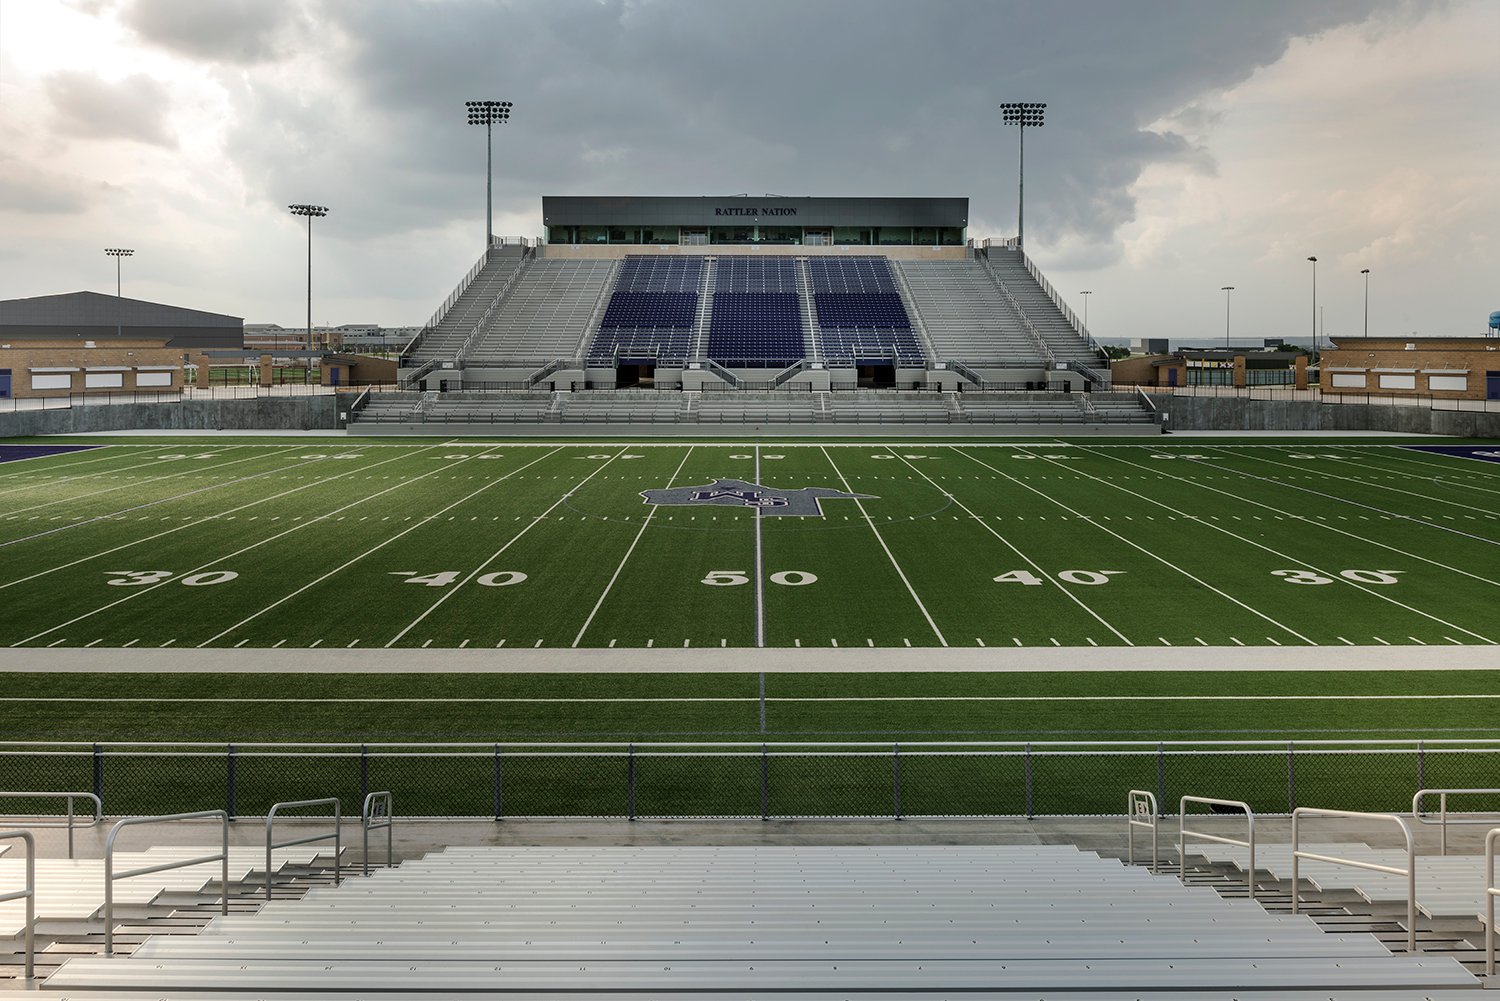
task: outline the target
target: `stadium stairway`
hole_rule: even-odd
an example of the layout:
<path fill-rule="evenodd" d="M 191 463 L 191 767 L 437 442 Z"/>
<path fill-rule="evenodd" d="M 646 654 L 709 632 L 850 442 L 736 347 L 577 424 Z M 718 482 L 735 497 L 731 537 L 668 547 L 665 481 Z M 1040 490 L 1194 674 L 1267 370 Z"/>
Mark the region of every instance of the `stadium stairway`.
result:
<path fill-rule="evenodd" d="M 986 251 L 986 258 L 994 276 L 1008 291 L 1058 362 L 1079 363 L 1093 367 L 1103 367 L 1099 356 L 1028 269 L 1023 252 L 1002 247 L 992 247 Z"/>
<path fill-rule="evenodd" d="M 848 999 L 1027 998 L 1312 1001 L 1482 998 L 1477 981 L 1450 957 L 1393 956 L 1370 935 L 1328 935 L 1306 916 L 1283 915 L 1064 845 L 1005 846 L 448 848 L 336 887 L 323 885 L 251 912 L 214 918 L 197 936 L 153 935 L 126 958 L 73 957 L 47 980 L 47 993 L 73 1001 L 224 999 L 509 997 L 722 998 Z"/>

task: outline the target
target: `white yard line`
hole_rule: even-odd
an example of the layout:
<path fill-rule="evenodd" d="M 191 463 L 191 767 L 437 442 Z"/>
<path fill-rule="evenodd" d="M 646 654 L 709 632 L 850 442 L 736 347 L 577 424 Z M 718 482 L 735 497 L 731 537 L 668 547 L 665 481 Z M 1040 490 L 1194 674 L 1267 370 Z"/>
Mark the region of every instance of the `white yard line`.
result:
<path fill-rule="evenodd" d="M 948 643 L 886 543 L 873 520 L 868 514 L 861 500 L 855 499 L 855 503 L 863 519 L 869 527 L 924 618 L 943 647 L 948 647 Z M 838 476 L 846 493 L 855 493 L 842 472 L 838 468 L 827 451 L 826 447 L 819 446 L 825 458 Z"/>
<path fill-rule="evenodd" d="M 1372 460 L 1398 462 L 1431 471 L 1434 475 L 1422 475 L 1390 467 L 1365 464 L 1364 468 L 1374 471 L 1389 472 L 1406 478 L 1425 481 L 1446 487 L 1462 487 L 1500 496 L 1500 489 L 1476 485 L 1458 477 L 1472 470 L 1472 466 L 1455 466 L 1419 460 L 1411 457 L 1421 455 L 1437 458 L 1461 459 L 1465 456 L 1443 456 L 1439 454 L 1403 450 L 1400 454 L 1387 451 L 1369 456 Z M 1492 478 L 1492 482 L 1500 482 L 1500 478 Z M 1340 451 L 1345 450 L 1349 446 L 1341 446 Z M 1490 463 L 1499 469 L 1500 464 Z M 1445 476 L 1440 473 L 1451 474 Z"/>
<path fill-rule="evenodd" d="M 651 506 L 642 524 L 576 636 L 571 646 L 577 647 L 605 601 L 659 508 L 656 504 Z M 690 445 L 667 483 L 667 488 L 671 487 L 687 462 L 696 446 Z"/>
<path fill-rule="evenodd" d="M 1217 531 L 1241 542 L 1288 561 L 1289 566 L 1306 568 L 1420 616 L 1457 630 L 1491 645 L 1496 645 L 1496 641 L 1399 601 L 1385 594 L 1336 574 L 1330 574 L 1306 560 L 1289 555 L 1271 547 L 1240 535 L 1222 526 L 1201 518 L 1195 518 L 1167 503 L 1129 489 L 1109 480 L 1075 468 L 1073 472 L 1169 511 L 1197 525 Z M 1134 464 L 1110 455 L 1104 457 L 1130 465 Z M 1084 449 L 1092 454 L 1102 454 L 1090 449 Z M 1169 474 L 1160 474 L 1173 479 Z"/>
<path fill-rule="evenodd" d="M 766 696 L 710 697 L 688 696 L 654 697 L 340 697 L 325 698 L 244 697 L 0 697 L 0 703 L 29 703 L 153 705 L 186 704 L 432 704 L 436 705 L 573 704 L 670 704 L 779 702 L 784 703 L 913 703 L 936 702 L 971 703 L 1211 702 L 1384 701 L 1500 701 L 1500 694 L 1344 694 L 1254 695 L 1212 695 L 996 696 L 935 695 L 931 696 Z"/>
<path fill-rule="evenodd" d="M 32 489 L 42 485 L 53 486 L 101 475 L 100 471 L 91 471 L 71 476 L 67 476 L 41 484 L 29 483 L 0 491 L 0 497 Z M 53 468 L 69 469 L 94 462 L 137 458 L 112 452 L 94 458 Z M 47 458 L 60 458 L 59 453 L 10 460 L 0 464 L 0 472 L 18 462 L 31 461 Z M 160 466 L 159 462 L 144 462 L 135 465 L 105 470 L 102 473 L 122 473 L 151 466 Z M 156 451 L 161 451 L 175 447 L 170 445 L 149 446 Z M 19 471 L 23 473 L 35 472 L 34 466 Z M 106 450 L 117 446 L 95 446 Z M 0 477 L 0 483 L 5 483 L 8 477 Z M 60 453 L 63 455 L 76 453 Z"/>
<path fill-rule="evenodd" d="M 159 588 L 173 584 L 182 577 L 202 571 L 282 538 L 302 529 L 319 523 L 334 515 L 443 471 L 462 460 L 458 460 L 435 470 L 407 479 L 373 494 L 369 494 L 319 517 L 296 524 L 289 528 L 230 553 L 218 557 L 206 563 L 159 583 L 144 586 L 121 598 L 15 643 L 10 646 L 20 646 L 74 623 L 109 610 L 125 602 L 153 592 Z"/>
<path fill-rule="evenodd" d="M 1443 497 L 1429 495 L 1355 477 L 1339 475 L 1315 464 L 1299 465 L 1266 457 L 1257 456 L 1258 461 L 1269 464 L 1325 476 L 1338 480 L 1402 494 L 1428 502 L 1446 504 L 1463 510 L 1485 514 L 1495 514 L 1500 512 L 1487 508 L 1478 507 Z M 1207 446 L 1223 451 L 1234 446 Z M 1483 540 L 1499 545 L 1495 540 Z M 1347 462 L 1351 460 L 1341 460 L 1334 461 Z M 1392 514 L 1396 512 L 1384 512 Z"/>
<path fill-rule="evenodd" d="M 85 493 L 63 497 L 17 509 L 0 511 L 0 517 L 8 517 L 43 508 L 80 501 L 108 493 L 124 490 L 132 490 L 165 480 L 206 472 L 225 467 L 275 457 L 262 454 L 251 454 L 230 461 L 200 465 L 191 464 L 193 460 L 168 460 L 174 462 L 189 463 L 186 467 L 173 466 L 174 472 L 107 487 Z M 239 445 L 220 446 L 220 454 L 227 455 Z M 125 510 L 134 510 L 150 505 L 141 503 Z M 146 465 L 163 468 L 162 463 L 158 461 Z M 180 496 L 186 496 L 205 488 L 197 488 Z M 76 478 L 86 478 L 100 474 L 90 473 Z M 37 484 L 29 489 L 39 486 L 50 486 L 54 484 Z M 291 450 L 295 446 L 287 446 L 285 450 Z M 175 499 L 170 497 L 162 500 Z"/>
<path fill-rule="evenodd" d="M 999 469 L 958 449 L 954 451 L 1050 501 L 1073 516 L 1106 533 L 1141 553 L 1159 562 L 1252 614 L 1310 645 L 1317 646 L 1314 641 L 1168 560 L 1148 548 L 1144 547 L 1091 518 L 1086 518 L 1081 513 L 1059 500 L 1020 481 Z M 1060 583 L 1048 576 L 1061 589 L 1072 596 Z"/>
<path fill-rule="evenodd" d="M 1500 580 L 1491 579 L 1379 541 L 1369 536 L 1347 531 L 1329 523 L 1300 516 L 1271 504 L 1199 481 L 1182 477 L 1114 456 L 1109 457 L 1116 460 L 1170 479 L 1212 491 L 1295 520 L 1302 524 L 1324 529 L 1392 552 L 1500 588 Z M 1247 478 L 1309 492 L 1336 501 L 1362 507 L 1367 506 L 1333 495 L 1325 494 L 1279 480 L 1236 470 L 1224 470 Z M 1411 517 L 1381 511 L 1403 521 L 1415 521 Z"/>
<path fill-rule="evenodd" d="M 765 646 L 764 563 L 763 556 L 763 509 L 757 506 L 754 511 L 754 566 L 755 646 L 760 649 Z M 761 485 L 761 446 L 756 445 L 754 451 L 754 483 Z M 764 730 L 764 719 L 762 715 L 762 730 Z"/>
<path fill-rule="evenodd" d="M 188 523 L 70 561 L 10 582 L 0 583 L 0 590 L 20 584 L 166 536 L 189 529 L 292 494 L 326 484 L 344 477 L 356 475 L 389 463 L 404 460 L 411 456 L 397 455 L 365 466 L 357 466 L 346 471 L 318 479 L 312 482 L 214 514 L 204 516 Z"/>
<path fill-rule="evenodd" d="M 392 637 L 383 647 L 390 648 L 455 594 L 483 572 L 495 560 L 546 518 L 551 512 L 564 503 L 591 479 L 606 468 L 621 455 L 629 451 L 629 445 L 621 449 L 577 483 L 573 485 L 541 514 L 532 518 L 523 528 L 460 581 L 449 588 L 420 615 Z M 543 642 L 539 638 L 537 647 Z M 451 505 L 440 514 L 455 505 Z"/>
<path fill-rule="evenodd" d="M 255 612 L 235 624 L 197 645 L 201 648 L 223 637 L 341 572 L 349 567 L 426 524 L 433 519 L 561 450 L 563 446 L 559 447 L 485 484 L 432 514 L 413 521 L 410 525 L 335 568 Z M 429 476 L 444 472 L 465 460 L 457 460 L 373 495 L 378 496 Z"/>
<path fill-rule="evenodd" d="M 204 486 L 175 495 L 146 502 L 100 515 L 73 522 L 27 536 L 0 542 L 0 548 L 30 541 L 70 529 L 84 526 L 144 509 L 224 487 L 236 485 L 265 476 L 281 473 L 318 461 L 308 460 L 290 465 Z M 236 461 L 241 462 L 264 457 L 254 456 Z"/>

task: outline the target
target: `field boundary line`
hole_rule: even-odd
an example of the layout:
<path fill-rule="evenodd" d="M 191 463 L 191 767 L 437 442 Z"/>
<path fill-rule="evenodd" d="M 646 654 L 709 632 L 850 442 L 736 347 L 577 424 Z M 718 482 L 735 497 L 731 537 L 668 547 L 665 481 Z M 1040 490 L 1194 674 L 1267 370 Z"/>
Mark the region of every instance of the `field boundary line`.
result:
<path fill-rule="evenodd" d="M 5 583 L 0 583 L 0 590 L 36 579 L 128 548 L 207 523 L 261 504 L 276 500 L 291 494 L 376 468 L 387 463 L 412 457 L 398 455 L 316 480 L 312 483 L 306 484 L 220 512 L 198 518 L 190 522 L 99 552 Z"/>
<path fill-rule="evenodd" d="M 608 596 L 653 518 L 659 509 L 658 505 L 651 505 L 645 519 L 576 636 L 571 646 L 577 648 L 582 639 Z M 696 445 L 689 445 L 681 461 L 667 483 L 667 489 L 671 487 L 690 457 Z"/>
<path fill-rule="evenodd" d="M 452 467 L 465 460 L 457 460 L 449 464 L 411 478 L 372 494 L 366 495 L 348 504 L 294 525 L 282 531 L 230 553 L 215 558 L 206 563 L 156 584 L 147 585 L 123 597 L 91 611 L 75 617 L 10 645 L 17 647 L 138 597 L 168 585 L 185 576 L 189 576 L 278 540 L 339 513 Z"/>
<path fill-rule="evenodd" d="M 138 483 L 126 483 L 70 497 L 61 498 L 9 511 L 0 511 L 0 519 L 7 519 L 21 514 L 50 506 L 84 500 L 104 494 L 135 487 L 140 487 L 165 480 L 201 472 L 206 472 L 224 467 L 275 456 L 256 455 L 252 454 L 228 461 L 209 465 L 188 468 L 145 479 Z M 230 451 L 241 447 L 235 445 L 221 446 L 226 456 Z M 150 504 L 137 506 L 126 510 L 132 510 Z M 81 479 L 99 474 L 91 473 Z M 288 451 L 296 446 L 287 446 Z M 163 498 L 163 502 L 174 498 Z M 156 463 L 148 463 L 144 465 L 156 465 Z"/>
<path fill-rule="evenodd" d="M 1371 482 L 1354 477 L 1335 473 L 1324 470 L 1316 470 L 1322 474 L 1338 480 L 1378 489 L 1391 491 L 1426 501 L 1446 504 L 1467 511 L 1488 515 L 1498 515 L 1500 511 L 1476 507 L 1446 498 L 1436 497 L 1383 484 Z M 1315 471 L 1315 466 L 1299 467 L 1289 463 L 1270 458 L 1261 460 L 1274 465 L 1305 471 Z M 1235 446 L 1205 446 L 1221 451 Z M 1338 459 L 1333 461 L 1348 462 L 1352 460 Z M 1494 540 L 1482 540 L 1498 545 Z"/>
<path fill-rule="evenodd" d="M 1293 519 L 1299 523 L 1321 528 L 1391 551 L 1407 558 L 1417 560 L 1451 572 L 1499 587 L 1500 582 L 1396 547 L 1363 535 L 1345 530 L 1331 524 L 1297 515 L 1269 503 L 1233 493 L 1226 490 L 1122 459 L 1117 459 L 1140 469 L 1187 484 L 1209 490 Z M 1312 493 L 1316 496 L 1361 507 L 1365 505 L 1274 479 L 1236 470 L 1223 470 L 1219 467 L 1207 467 L 1278 486 Z M 1416 521 L 1419 525 L 1425 523 L 1407 516 L 1369 507 L 1366 509 L 1389 515 L 1404 522 Z"/>
<path fill-rule="evenodd" d="M 51 469 L 69 470 L 84 465 L 116 459 L 127 460 L 136 457 L 126 453 L 111 453 L 107 451 L 118 446 L 111 445 L 94 445 L 80 446 L 75 443 L 63 447 L 77 447 L 81 451 L 43 454 L 12 459 L 0 464 L 0 484 L 11 478 L 9 467 L 21 462 L 64 457 L 76 457 L 80 461 L 59 463 Z M 68 482 L 73 479 L 98 475 L 96 471 L 80 474 L 75 477 L 66 476 L 56 482 Z M 34 471 L 36 467 L 20 467 L 13 476 L 18 477 L 24 476 Z M 170 445 L 144 446 L 160 450 L 174 447 Z M 95 451 L 106 453 L 87 458 L 81 458 Z M 0 494 L 7 494 L 14 491 L 4 490 Z M 17 490 L 26 488 L 19 486 Z"/>
<path fill-rule="evenodd" d="M 1316 642 L 1294 629 L 1238 599 L 1152 551 L 1099 523 L 1094 518 L 1082 516 L 1078 511 L 1060 500 L 1022 482 L 999 469 L 958 449 L 953 451 L 993 471 L 1043 498 L 1090 525 L 1103 531 L 1122 542 L 1204 587 L 1279 629 L 1311 646 L 1319 646 Z M 1062 584 L 1054 579 L 1054 583 L 1062 590 Z"/>
<path fill-rule="evenodd" d="M 568 500 L 583 486 L 629 450 L 629 445 L 623 447 L 581 480 L 567 488 L 563 494 L 540 514 L 531 519 L 520 531 L 461 580 L 448 589 L 420 615 L 384 644 L 384 648 L 390 648 L 450 598 L 481 573 L 495 560 L 528 533 L 554 510 Z"/>
<path fill-rule="evenodd" d="M 111 704 L 465 704 L 641 704 L 782 702 L 791 703 L 846 703 L 962 702 L 1005 703 L 1045 702 L 1187 702 L 1210 701 L 1243 702 L 1346 701 L 1431 701 L 1500 700 L 1500 694 L 1486 693 L 1393 695 L 1395 694 L 1333 694 L 1258 695 L 1117 695 L 1095 696 L 767 696 L 762 699 L 757 696 L 571 697 L 334 697 L 310 698 L 265 697 L 20 697 L 0 696 L 0 703 Z"/>
<path fill-rule="evenodd" d="M 872 531 L 922 615 L 944 648 L 949 644 L 886 543 L 873 520 L 868 514 L 861 500 L 856 497 L 855 503 L 863 518 Z M 845 476 L 828 454 L 826 448 L 819 447 L 843 485 L 845 492 L 855 494 Z"/>
<path fill-rule="evenodd" d="M 337 567 L 287 594 L 195 646 L 201 648 L 231 633 L 255 619 L 323 582 L 457 506 L 479 494 L 540 462 L 561 450 L 561 446 L 486 483 L 475 490 L 431 514 L 420 518 L 404 529 L 388 537 Z M 404 486 L 433 474 L 440 473 L 468 459 L 465 457 L 411 479 L 397 486 Z M 378 496 L 397 488 L 393 487 L 371 496 Z"/>
<path fill-rule="evenodd" d="M 318 460 L 306 460 L 294 464 L 200 487 L 178 494 L 107 513 L 80 521 L 75 521 L 28 536 L 0 542 L 1 548 L 36 540 L 63 531 L 92 524 L 147 508 L 193 496 L 200 493 L 228 486 L 232 486 L 265 476 L 281 473 L 313 463 Z M 254 455 L 248 459 L 235 460 L 240 462 L 263 457 Z"/>
<path fill-rule="evenodd" d="M 1307 560 L 1291 556 L 1199 517 L 1193 517 L 1167 503 L 1129 489 L 1084 471 L 1075 469 L 1079 474 L 1172 512 L 1194 523 L 1222 533 L 1232 538 L 1286 560 L 1293 565 L 1299 565 L 1352 587 L 1362 592 L 1423 617 L 1481 640 L 1489 645 L 1500 645 L 1494 640 L 1404 603 L 1356 582 L 1335 574 L 1331 575 Z M 1127 460 L 1105 455 L 1109 459 L 1131 465 Z M 1176 480 L 1170 474 L 1162 474 Z"/>

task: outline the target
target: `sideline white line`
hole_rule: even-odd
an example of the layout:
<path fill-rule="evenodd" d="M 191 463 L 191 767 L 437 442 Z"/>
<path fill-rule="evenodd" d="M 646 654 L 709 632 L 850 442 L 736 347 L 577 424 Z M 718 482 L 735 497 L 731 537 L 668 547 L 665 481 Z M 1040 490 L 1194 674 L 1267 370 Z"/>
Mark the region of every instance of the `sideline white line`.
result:
<path fill-rule="evenodd" d="M 1208 528 L 1226 535 L 1236 540 L 1288 561 L 1290 565 L 1303 567 L 1342 583 L 1422 617 L 1457 630 L 1491 645 L 1500 645 L 1494 640 L 1406 604 L 1370 588 L 1335 574 L 1330 574 L 1307 560 L 1291 556 L 1202 518 L 1191 516 L 1167 503 L 1129 489 L 1106 479 L 1075 468 L 1074 472 L 1164 509 L 1186 519 L 1193 524 Z M 1104 455 L 1109 459 L 1133 466 L 1134 464 L 1110 455 Z M 1177 479 L 1169 474 L 1161 474 L 1166 478 Z"/>
<path fill-rule="evenodd" d="M 311 483 L 302 485 L 219 512 L 199 518 L 191 522 L 76 559 L 70 562 L 49 568 L 9 582 L 0 583 L 0 590 L 20 584 L 151 541 L 207 523 L 292 494 L 326 484 L 345 477 L 359 474 L 389 463 L 409 459 L 410 455 L 396 455 L 367 465 L 356 466 L 343 472 L 315 480 Z"/>
<path fill-rule="evenodd" d="M 239 622 L 197 645 L 201 648 L 229 634 L 269 611 L 294 598 L 413 531 L 427 524 L 433 519 L 495 485 L 524 470 L 561 450 L 560 447 L 487 483 L 429 516 L 418 519 L 402 530 L 386 538 L 371 548 L 259 610 Z M 371 496 L 378 496 L 429 476 L 444 472 L 463 461 L 457 460 Z"/>
<path fill-rule="evenodd" d="M 855 499 L 855 503 L 863 519 L 870 528 L 924 618 L 943 647 L 949 647 L 948 643 L 884 540 L 874 522 L 859 499 Z M 844 475 L 833 461 L 826 448 L 819 446 L 825 458 L 838 476 L 846 492 L 855 494 Z"/>
<path fill-rule="evenodd" d="M 156 584 L 148 585 L 114 601 L 10 645 L 17 647 L 76 622 L 93 616 L 163 587 L 177 583 L 181 578 L 201 571 L 275 541 L 302 529 L 319 523 L 334 515 L 391 492 L 451 467 L 457 462 L 403 481 L 383 490 L 362 497 L 348 504 L 312 519 L 307 520 L 235 551 L 215 558 L 206 563 Z"/>
<path fill-rule="evenodd" d="M 571 645 L 576 648 L 579 644 L 605 601 L 656 513 L 659 509 L 657 505 L 650 505 L 650 509 L 641 526 L 579 631 Z M 671 487 L 684 467 L 696 446 L 690 445 L 668 482 L 667 489 Z"/>
<path fill-rule="evenodd" d="M 539 515 L 532 518 L 525 527 L 486 559 L 463 579 L 452 586 L 415 619 L 384 644 L 384 648 L 390 648 L 450 598 L 481 573 L 495 560 L 546 518 L 551 512 L 564 503 L 591 479 L 607 467 L 621 455 L 629 451 L 629 446 L 625 446 L 582 479 L 568 488 L 566 492 Z M 444 513 L 454 505 L 437 513 Z M 541 646 L 542 640 L 538 639 L 537 646 Z"/>
<path fill-rule="evenodd" d="M 139 488 L 157 482 L 267 458 L 275 458 L 276 455 L 250 454 L 228 461 L 177 469 L 159 476 L 152 476 L 139 481 L 120 484 L 80 494 L 63 497 L 17 509 L 0 511 L 0 517 L 12 517 L 26 512 L 57 505 L 73 503 L 108 493 Z M 228 456 L 232 450 L 242 448 L 237 445 L 218 446 L 221 450 L 212 457 Z M 152 505 L 148 503 L 133 506 L 124 510 L 133 510 Z M 161 461 L 144 464 L 163 469 Z M 187 496 L 206 488 L 192 490 L 180 496 Z M 54 484 L 35 484 L 30 489 Z M 159 503 L 175 498 L 169 497 L 152 503 Z M 290 450 L 296 446 L 286 446 L 285 450 Z M 92 472 L 84 477 L 98 475 Z"/>
<path fill-rule="evenodd" d="M 313 698 L 257 697 L 0 697 L 0 703 L 113 704 L 559 704 L 637 704 L 781 702 L 788 703 L 870 703 L 949 702 L 1014 703 L 1049 702 L 1076 703 L 1099 702 L 1193 702 L 1210 701 L 1243 702 L 1350 701 L 1431 701 L 1500 700 L 1500 694 L 1342 694 L 1254 695 L 971 696 L 849 696 L 631 697 L 344 697 Z"/>
<path fill-rule="evenodd" d="M 1083 517 L 1080 512 L 1059 500 L 1020 481 L 999 469 L 959 449 L 953 449 L 959 454 L 1035 493 L 1090 525 L 1103 531 L 1134 549 L 1159 562 L 1236 605 L 1311 646 L 1318 646 L 1311 639 L 1198 577 L 1185 569 L 1172 563 L 1153 551 L 1101 524 L 1096 519 Z M 1062 590 L 1062 584 L 1054 579 L 1054 583 Z M 1072 592 L 1063 590 L 1072 597 Z"/>

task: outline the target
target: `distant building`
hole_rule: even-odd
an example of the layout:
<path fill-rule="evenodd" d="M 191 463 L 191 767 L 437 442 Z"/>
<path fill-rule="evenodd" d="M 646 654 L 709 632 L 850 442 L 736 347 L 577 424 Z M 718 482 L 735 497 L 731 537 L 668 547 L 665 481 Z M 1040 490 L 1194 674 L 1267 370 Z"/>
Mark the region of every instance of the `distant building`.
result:
<path fill-rule="evenodd" d="M 1468 337 L 1420 337 L 1412 335 L 1392 337 L 1333 337 L 1331 348 L 1322 354 L 1322 387 L 1325 394 L 1372 394 L 1394 396 L 1419 396 L 1471 400 L 1500 400 L 1500 342 L 1492 338 Z"/>
<path fill-rule="evenodd" d="M 1167 388 L 1203 386 L 1283 386 L 1307 389 L 1307 357 L 1303 352 L 1266 350 L 1243 347 L 1217 348 L 1197 348 L 1185 347 L 1175 351 L 1117 360 L 1111 363 L 1112 384 L 1117 385 L 1137 385 Z"/>

